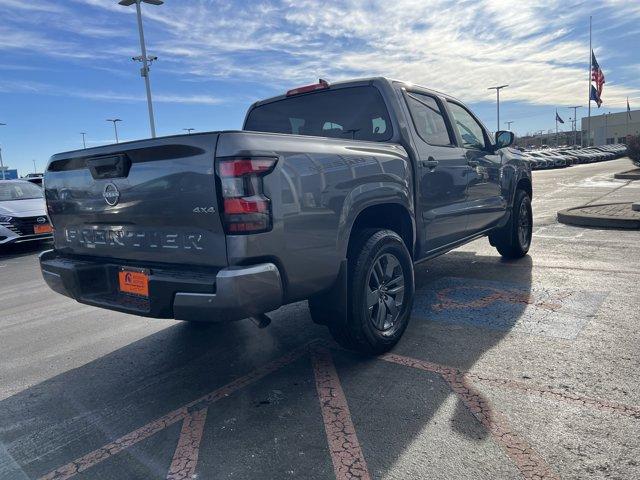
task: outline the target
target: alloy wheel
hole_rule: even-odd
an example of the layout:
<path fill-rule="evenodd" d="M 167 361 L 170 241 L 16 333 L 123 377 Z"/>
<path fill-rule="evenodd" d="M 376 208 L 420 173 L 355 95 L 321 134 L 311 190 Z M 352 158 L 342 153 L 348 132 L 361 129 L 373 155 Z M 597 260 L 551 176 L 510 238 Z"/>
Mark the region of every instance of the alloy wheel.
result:
<path fill-rule="evenodd" d="M 381 331 L 387 331 L 394 326 L 401 312 L 405 294 L 404 270 L 399 260 L 393 254 L 385 253 L 377 258 L 370 269 L 366 289 L 367 311 L 371 322 L 375 328 Z"/>

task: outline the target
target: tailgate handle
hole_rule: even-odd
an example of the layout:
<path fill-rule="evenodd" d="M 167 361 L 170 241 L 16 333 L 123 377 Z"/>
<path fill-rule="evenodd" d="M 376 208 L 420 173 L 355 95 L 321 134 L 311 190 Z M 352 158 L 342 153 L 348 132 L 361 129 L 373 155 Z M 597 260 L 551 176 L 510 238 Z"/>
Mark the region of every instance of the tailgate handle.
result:
<path fill-rule="evenodd" d="M 131 166 L 131 161 L 127 155 L 123 154 L 115 155 L 87 159 L 87 165 L 94 179 L 99 179 L 120 178 L 127 177 Z"/>

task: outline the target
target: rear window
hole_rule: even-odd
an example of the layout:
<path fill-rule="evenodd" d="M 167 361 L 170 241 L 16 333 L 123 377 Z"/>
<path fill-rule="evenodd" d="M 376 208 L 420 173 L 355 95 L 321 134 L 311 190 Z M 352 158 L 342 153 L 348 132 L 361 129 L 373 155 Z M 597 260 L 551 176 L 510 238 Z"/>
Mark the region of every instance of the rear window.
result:
<path fill-rule="evenodd" d="M 259 106 L 250 111 L 245 124 L 245 130 L 278 133 L 307 135 L 371 141 L 385 141 L 391 138 L 392 130 L 388 112 L 379 91 L 375 87 L 363 86 L 321 91 L 309 94 L 291 97 L 271 103 Z"/>

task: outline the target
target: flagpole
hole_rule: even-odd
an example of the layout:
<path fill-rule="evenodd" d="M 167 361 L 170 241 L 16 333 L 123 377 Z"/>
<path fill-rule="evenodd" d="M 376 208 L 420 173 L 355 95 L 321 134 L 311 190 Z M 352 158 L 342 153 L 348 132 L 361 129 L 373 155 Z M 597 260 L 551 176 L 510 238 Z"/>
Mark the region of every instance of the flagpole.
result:
<path fill-rule="evenodd" d="M 556 115 L 555 119 L 556 129 L 556 148 L 560 147 L 559 146 L 558 129 L 558 116 L 557 107 L 556 109 Z"/>
<path fill-rule="evenodd" d="M 590 16 L 589 25 L 589 61 L 588 84 L 588 112 L 587 135 L 587 147 L 591 146 L 590 145 L 591 137 L 590 123 L 591 115 L 591 86 L 592 64 L 592 16 Z"/>
<path fill-rule="evenodd" d="M 629 100 L 627 96 L 627 108 L 626 123 L 626 127 L 625 144 L 627 143 L 629 135 L 629 123 L 630 111 Z"/>

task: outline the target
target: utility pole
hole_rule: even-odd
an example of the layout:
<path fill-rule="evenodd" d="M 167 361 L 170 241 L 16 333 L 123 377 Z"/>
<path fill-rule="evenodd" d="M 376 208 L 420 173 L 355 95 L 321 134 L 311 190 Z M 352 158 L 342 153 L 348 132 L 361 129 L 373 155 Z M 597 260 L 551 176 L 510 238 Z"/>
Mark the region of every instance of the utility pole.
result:
<path fill-rule="evenodd" d="M 111 122 L 113 123 L 115 134 L 115 139 L 116 143 L 119 143 L 119 140 L 117 127 L 117 123 L 122 121 L 121 119 L 117 118 L 115 119 L 108 119 L 105 121 Z"/>
<path fill-rule="evenodd" d="M 151 134 L 152 138 L 156 138 L 155 121 L 152 100 L 151 89 L 149 75 L 150 71 L 149 66 L 153 61 L 157 60 L 157 56 L 148 57 L 147 54 L 143 28 L 141 6 L 142 2 L 158 6 L 163 4 L 164 0 L 120 0 L 118 4 L 125 6 L 132 6 L 135 2 L 136 8 L 141 50 L 141 56 L 137 57 L 133 57 L 133 60 L 142 62 L 143 66 L 141 70 L 141 75 L 145 80 L 150 126 Z"/>
<path fill-rule="evenodd" d="M 496 90 L 497 100 L 497 131 L 501 130 L 500 129 L 500 90 L 509 86 L 509 85 L 506 84 L 504 85 L 489 87 L 488 90 Z"/>
<path fill-rule="evenodd" d="M 1 147 L 0 148 L 0 168 L 2 179 L 3 180 L 5 180 L 5 171 L 2 158 L 2 154 Z M 2 123 L 0 123 L 0 126 L 5 126 L 8 124 Z"/>
<path fill-rule="evenodd" d="M 186 131 L 188 135 L 192 134 L 190 133 L 195 130 L 194 128 L 183 128 L 183 131 Z"/>
<path fill-rule="evenodd" d="M 570 109 L 574 109 L 573 124 L 572 128 L 573 130 L 573 137 L 574 137 L 573 141 L 573 145 L 576 146 L 577 142 L 577 110 L 578 108 L 582 108 L 582 106 L 571 106 Z"/>
<path fill-rule="evenodd" d="M 510 131 L 511 131 L 511 124 L 516 122 L 512 121 L 508 121 L 504 123 L 507 124 L 507 130 Z"/>
<path fill-rule="evenodd" d="M 82 136 L 83 144 L 83 148 L 86 149 L 86 132 L 80 132 L 80 133 Z"/>

